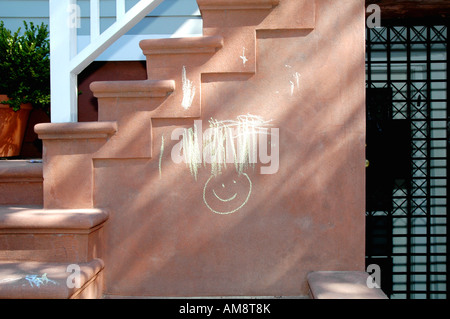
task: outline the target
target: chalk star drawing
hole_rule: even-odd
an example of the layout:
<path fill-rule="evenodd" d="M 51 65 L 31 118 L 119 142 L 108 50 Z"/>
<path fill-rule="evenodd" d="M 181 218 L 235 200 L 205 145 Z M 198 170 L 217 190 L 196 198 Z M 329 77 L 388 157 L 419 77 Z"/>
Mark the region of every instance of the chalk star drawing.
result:
<path fill-rule="evenodd" d="M 244 67 L 245 65 L 248 60 L 248 59 L 245 55 L 245 50 L 246 50 L 244 46 L 243 48 L 243 52 L 242 56 L 239 57 L 242 59 L 243 63 Z"/>
<path fill-rule="evenodd" d="M 46 273 L 45 273 L 40 277 L 37 275 L 27 275 L 25 278 L 29 283 L 31 287 L 40 287 L 41 285 L 45 285 L 49 283 L 51 283 L 56 285 L 59 284 L 55 281 L 51 280 L 48 278 Z"/>

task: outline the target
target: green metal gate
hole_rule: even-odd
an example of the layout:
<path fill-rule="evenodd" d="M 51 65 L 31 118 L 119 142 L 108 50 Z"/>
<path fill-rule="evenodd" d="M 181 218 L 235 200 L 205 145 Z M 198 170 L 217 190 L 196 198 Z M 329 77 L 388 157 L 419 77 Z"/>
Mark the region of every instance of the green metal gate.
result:
<path fill-rule="evenodd" d="M 366 264 L 378 264 L 381 269 L 381 288 L 392 298 L 447 298 L 449 242 L 448 231 L 448 153 L 450 130 L 448 107 L 448 32 L 449 20 L 426 22 L 416 20 L 411 22 L 383 22 L 380 28 L 366 28 L 367 145 L 366 154 L 369 163 L 366 172 Z"/>

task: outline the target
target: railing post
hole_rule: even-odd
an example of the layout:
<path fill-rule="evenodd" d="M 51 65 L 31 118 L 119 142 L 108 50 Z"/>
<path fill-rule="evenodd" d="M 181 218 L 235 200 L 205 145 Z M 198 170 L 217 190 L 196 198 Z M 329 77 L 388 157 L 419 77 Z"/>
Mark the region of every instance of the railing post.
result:
<path fill-rule="evenodd" d="M 125 2 L 125 0 L 116 0 L 116 14 L 117 20 L 118 20 L 124 16 L 126 11 Z"/>
<path fill-rule="evenodd" d="M 50 42 L 51 50 L 50 54 L 51 78 L 51 123 L 78 122 L 77 76 L 86 67 L 110 45 L 124 34 L 164 0 L 141 0 L 126 13 L 125 0 L 116 0 L 116 11 L 117 21 L 103 33 L 100 32 L 100 13 L 99 0 L 90 0 L 91 41 L 89 45 L 80 52 L 77 52 L 77 30 L 80 26 L 80 9 L 75 0 L 49 0 L 50 16 Z"/>
<path fill-rule="evenodd" d="M 79 8 L 76 3 L 76 0 L 50 0 L 49 5 L 50 13 L 50 42 L 51 92 L 51 122 L 57 123 L 66 122 L 77 122 L 77 75 L 70 72 L 70 62 L 77 52 L 77 39 L 76 30 L 79 25 Z"/>
<path fill-rule="evenodd" d="M 96 38 L 100 36 L 100 1 L 98 0 L 91 0 L 90 3 L 90 41 L 93 42 Z"/>
<path fill-rule="evenodd" d="M 121 17 L 117 15 L 117 21 L 97 37 L 95 41 L 91 41 L 91 43 L 75 56 L 70 63 L 70 71 L 74 74 L 78 74 L 93 61 L 107 48 L 140 21 L 149 13 L 161 3 L 165 0 L 141 0 L 137 3 Z M 126 3 L 122 0 L 117 0 L 120 2 Z M 125 9 L 124 4 L 123 7 Z"/>

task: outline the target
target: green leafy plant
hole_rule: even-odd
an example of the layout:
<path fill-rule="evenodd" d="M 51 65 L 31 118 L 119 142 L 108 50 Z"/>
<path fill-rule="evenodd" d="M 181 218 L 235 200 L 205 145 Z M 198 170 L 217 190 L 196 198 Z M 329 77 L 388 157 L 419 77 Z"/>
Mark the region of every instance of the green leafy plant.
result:
<path fill-rule="evenodd" d="M 20 35 L 21 27 L 14 33 L 4 27 L 4 22 L 0 20 L 0 94 L 6 94 L 10 100 L 1 103 L 8 104 L 15 111 L 19 110 L 22 103 L 31 103 L 34 108 L 42 108 L 48 115 L 50 107 L 50 54 L 49 33 L 48 26 L 43 23 L 39 26 L 24 21 L 25 31 Z"/>

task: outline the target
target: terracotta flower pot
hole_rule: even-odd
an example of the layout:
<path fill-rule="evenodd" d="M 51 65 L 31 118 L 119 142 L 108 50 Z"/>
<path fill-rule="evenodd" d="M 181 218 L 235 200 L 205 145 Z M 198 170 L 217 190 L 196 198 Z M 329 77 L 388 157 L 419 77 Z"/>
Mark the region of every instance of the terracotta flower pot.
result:
<path fill-rule="evenodd" d="M 0 104 L 0 157 L 11 157 L 20 155 L 23 139 L 30 112 L 32 108 L 31 104 L 25 104 L 21 105 L 21 109 L 15 113 L 8 105 Z M 8 100 L 7 95 L 0 95 L 0 101 Z"/>

